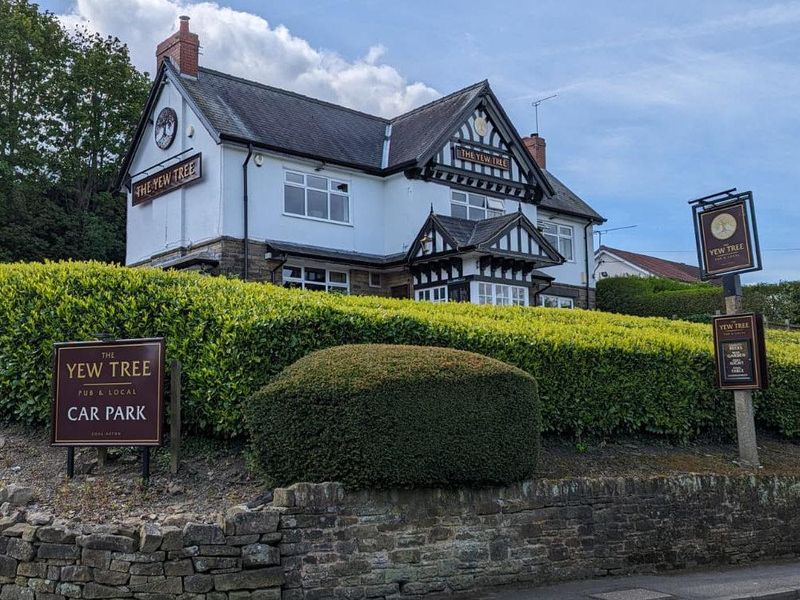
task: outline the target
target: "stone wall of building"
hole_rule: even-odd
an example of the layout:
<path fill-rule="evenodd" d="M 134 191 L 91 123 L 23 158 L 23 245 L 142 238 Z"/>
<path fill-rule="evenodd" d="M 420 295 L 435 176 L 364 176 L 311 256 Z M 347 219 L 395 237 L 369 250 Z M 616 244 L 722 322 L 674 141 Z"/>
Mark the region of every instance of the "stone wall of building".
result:
<path fill-rule="evenodd" d="M 4 506 L 0 520 L 0 600 L 44 600 L 133 598 L 137 600 L 246 600 L 399 599 L 431 594 L 449 594 L 514 583 L 544 584 L 568 579 L 662 571 L 704 565 L 721 565 L 800 555 L 800 480 L 742 475 L 738 477 L 688 475 L 674 478 L 611 478 L 527 482 L 503 488 L 345 492 L 339 484 L 300 484 L 274 491 L 274 502 L 254 511 L 239 507 L 209 523 L 93 527 L 56 521 L 48 516 Z"/>

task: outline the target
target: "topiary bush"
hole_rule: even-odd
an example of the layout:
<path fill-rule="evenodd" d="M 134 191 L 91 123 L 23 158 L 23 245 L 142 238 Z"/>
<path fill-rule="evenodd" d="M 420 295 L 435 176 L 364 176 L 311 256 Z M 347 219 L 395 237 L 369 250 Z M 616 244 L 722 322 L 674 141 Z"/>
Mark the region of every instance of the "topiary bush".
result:
<path fill-rule="evenodd" d="M 299 481 L 340 481 L 350 488 L 504 484 L 532 476 L 539 452 L 541 419 L 536 381 L 524 371 L 494 359 L 464 351 L 434 347 L 365 344 L 338 346 L 309 354 L 287 368 L 248 401 L 246 414 L 253 456 L 272 485 L 286 485 Z"/>

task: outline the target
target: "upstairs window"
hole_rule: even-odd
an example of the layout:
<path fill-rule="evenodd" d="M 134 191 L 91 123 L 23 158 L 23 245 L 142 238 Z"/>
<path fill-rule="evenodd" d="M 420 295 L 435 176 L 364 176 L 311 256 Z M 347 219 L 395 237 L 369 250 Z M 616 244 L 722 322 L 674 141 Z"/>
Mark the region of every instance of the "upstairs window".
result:
<path fill-rule="evenodd" d="M 478 220 L 499 216 L 504 214 L 504 206 L 502 200 L 482 195 L 451 190 L 451 216 L 465 219 Z"/>
<path fill-rule="evenodd" d="M 350 206 L 349 183 L 321 176 L 292 171 L 285 171 L 284 198 L 284 213 L 340 223 L 350 223 Z"/>
<path fill-rule="evenodd" d="M 562 225 L 549 221 L 539 221 L 538 227 L 543 234 L 545 238 L 566 260 L 572 262 L 574 261 L 573 244 L 573 227 Z"/>

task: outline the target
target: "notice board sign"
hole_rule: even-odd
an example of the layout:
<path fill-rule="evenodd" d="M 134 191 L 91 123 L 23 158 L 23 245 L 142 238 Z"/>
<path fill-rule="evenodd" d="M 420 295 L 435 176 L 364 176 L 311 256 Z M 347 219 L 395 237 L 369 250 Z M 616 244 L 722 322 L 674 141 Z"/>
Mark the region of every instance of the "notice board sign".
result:
<path fill-rule="evenodd" d="M 694 207 L 694 215 L 698 254 L 702 279 L 708 279 L 728 274 L 735 274 L 761 270 L 760 253 L 753 209 L 752 195 L 749 191 L 742 194 L 730 196 L 721 201 L 699 204 Z"/>
<path fill-rule="evenodd" d="M 66 446 L 157 446 L 161 444 L 163 410 L 164 350 L 164 338 L 60 343 L 55 345 L 52 420 L 52 444 Z"/>
<path fill-rule="evenodd" d="M 720 316 L 713 318 L 713 332 L 718 385 L 721 389 L 740 390 L 767 389 L 768 383 L 763 321 L 762 315 L 750 314 L 735 314 L 737 315 Z"/>

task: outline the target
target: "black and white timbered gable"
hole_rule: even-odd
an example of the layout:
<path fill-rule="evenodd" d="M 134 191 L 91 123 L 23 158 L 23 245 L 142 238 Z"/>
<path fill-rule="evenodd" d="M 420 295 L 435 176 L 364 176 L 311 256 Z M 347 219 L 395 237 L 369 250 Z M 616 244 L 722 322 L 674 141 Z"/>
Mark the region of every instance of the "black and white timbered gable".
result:
<path fill-rule="evenodd" d="M 454 123 L 436 143 L 421 157 L 420 176 L 426 179 L 440 181 L 452 187 L 480 191 L 487 194 L 538 204 L 541 199 L 553 195 L 553 190 L 548 180 L 530 155 L 516 130 L 486 83 L 473 100 L 456 116 Z"/>
<path fill-rule="evenodd" d="M 565 260 L 522 212 L 517 212 L 477 221 L 431 213 L 409 249 L 407 256 L 415 286 L 444 282 L 469 276 L 485 277 L 530 283 L 543 277 L 536 269 L 562 264 Z M 475 264 L 464 264 L 467 259 L 473 259 Z"/>

